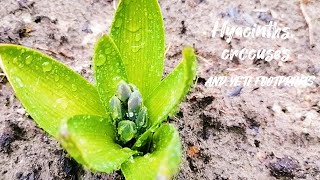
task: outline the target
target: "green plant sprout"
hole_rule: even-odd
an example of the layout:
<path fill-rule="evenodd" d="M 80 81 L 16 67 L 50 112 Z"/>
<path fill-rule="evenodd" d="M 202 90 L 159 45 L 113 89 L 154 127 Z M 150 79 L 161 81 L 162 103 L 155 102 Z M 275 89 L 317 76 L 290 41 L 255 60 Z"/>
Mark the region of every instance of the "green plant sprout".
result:
<path fill-rule="evenodd" d="M 169 75 L 162 80 L 165 54 L 164 35 L 164 25 L 159 5 L 157 0 L 120 0 L 109 35 L 103 35 L 96 44 L 93 59 L 95 80 L 95 84 L 92 84 L 70 69 L 52 58 L 39 52 L 22 46 L 6 44 L 0 44 L 0 66 L 13 88 L 17 97 L 37 124 L 51 135 L 58 139 L 69 155 L 86 168 L 96 172 L 110 173 L 116 170 L 121 170 L 126 179 L 130 180 L 149 179 L 171 179 L 178 171 L 182 153 L 179 134 L 175 127 L 164 122 L 174 114 L 191 86 L 196 75 L 196 58 L 192 48 L 184 48 L 183 53 L 183 59 Z"/>

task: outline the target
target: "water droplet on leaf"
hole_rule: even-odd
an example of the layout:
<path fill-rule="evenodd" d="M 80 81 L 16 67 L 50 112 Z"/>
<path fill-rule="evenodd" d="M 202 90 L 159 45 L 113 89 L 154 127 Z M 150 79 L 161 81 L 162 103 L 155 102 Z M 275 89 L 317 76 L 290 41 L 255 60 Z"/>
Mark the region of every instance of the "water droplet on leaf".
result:
<path fill-rule="evenodd" d="M 33 56 L 27 56 L 25 62 L 28 66 L 29 63 L 30 65 L 33 59 L 32 58 L 32 57 Z"/>
<path fill-rule="evenodd" d="M 56 100 L 56 104 L 53 106 L 55 107 L 59 106 L 64 109 L 66 109 L 68 107 L 68 103 L 64 98 L 60 98 Z"/>
<path fill-rule="evenodd" d="M 119 27 L 118 28 L 122 25 L 122 19 L 120 18 L 118 18 L 115 23 L 115 27 Z"/>
<path fill-rule="evenodd" d="M 15 65 L 18 61 L 17 57 L 16 56 L 13 60 L 13 62 Z"/>
<path fill-rule="evenodd" d="M 74 84 L 72 84 L 72 91 L 77 91 L 77 86 Z"/>
<path fill-rule="evenodd" d="M 127 27 L 127 30 L 133 33 L 138 32 L 136 31 L 140 30 L 141 27 L 140 27 L 139 23 L 136 22 L 131 19 L 130 18 L 130 22 L 129 20 Z"/>
<path fill-rule="evenodd" d="M 99 66 L 103 65 L 104 64 L 106 60 L 106 56 L 102 54 L 101 54 L 99 55 L 98 56 L 98 57 L 96 61 L 96 65 Z"/>
<path fill-rule="evenodd" d="M 141 34 L 142 33 L 137 33 L 135 37 L 136 42 L 137 41 L 140 41 L 142 37 Z"/>
<path fill-rule="evenodd" d="M 55 75 L 54 79 L 57 83 L 59 81 L 60 77 L 57 75 Z"/>
<path fill-rule="evenodd" d="M 20 88 L 24 87 L 24 85 L 22 81 L 19 77 L 17 77 L 16 76 L 15 81 L 17 84 L 19 88 L 20 86 Z"/>
<path fill-rule="evenodd" d="M 46 72 L 51 71 L 52 67 L 52 66 L 49 62 L 45 62 L 42 64 L 42 68 L 44 72 Z"/>

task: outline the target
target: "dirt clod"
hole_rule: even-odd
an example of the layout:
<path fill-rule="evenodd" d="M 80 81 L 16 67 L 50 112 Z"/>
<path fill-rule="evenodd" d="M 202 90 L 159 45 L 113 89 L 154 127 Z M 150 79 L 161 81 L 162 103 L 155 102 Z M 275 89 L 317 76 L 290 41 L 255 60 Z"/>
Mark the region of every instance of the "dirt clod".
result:
<path fill-rule="evenodd" d="M 270 171 L 271 175 L 277 178 L 284 177 L 292 178 L 295 176 L 294 174 L 297 169 L 299 166 L 298 161 L 295 159 L 291 157 L 286 156 L 286 157 L 281 158 L 277 158 L 276 162 L 270 163 L 269 168 L 270 166 Z"/>
<path fill-rule="evenodd" d="M 189 100 L 192 102 L 193 102 L 193 108 L 197 109 L 200 108 L 198 109 L 203 109 L 209 105 L 213 102 L 215 98 L 212 96 L 207 96 L 205 97 L 199 98 L 193 97 Z"/>
<path fill-rule="evenodd" d="M 5 130 L 0 136 L 0 152 L 7 153 L 11 153 L 12 151 L 11 147 L 11 143 L 12 143 L 17 140 L 21 140 L 22 139 L 24 134 L 26 132 L 17 125 L 12 123 L 6 122 Z"/>
<path fill-rule="evenodd" d="M 199 117 L 202 121 L 202 131 L 199 132 L 202 134 L 202 138 L 205 140 L 207 140 L 211 134 L 214 135 L 218 132 L 214 132 L 216 131 L 220 131 L 224 129 L 222 123 L 213 117 L 209 116 L 208 114 L 202 113 Z M 214 129 L 213 130 L 213 131 L 210 130 Z"/>

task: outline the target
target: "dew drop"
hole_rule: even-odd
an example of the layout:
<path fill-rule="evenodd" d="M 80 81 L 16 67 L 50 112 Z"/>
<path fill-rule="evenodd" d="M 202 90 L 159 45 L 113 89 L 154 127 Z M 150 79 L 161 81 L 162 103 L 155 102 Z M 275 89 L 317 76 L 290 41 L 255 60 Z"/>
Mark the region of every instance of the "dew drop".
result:
<path fill-rule="evenodd" d="M 140 47 L 133 47 L 132 50 L 132 52 L 136 53 L 137 52 L 142 48 Z"/>
<path fill-rule="evenodd" d="M 119 27 L 118 28 L 122 25 L 123 20 L 120 18 L 118 18 L 115 23 L 115 27 Z"/>
<path fill-rule="evenodd" d="M 44 72 L 46 72 L 51 71 L 52 67 L 52 66 L 49 62 L 45 62 L 42 64 L 42 68 Z"/>
<path fill-rule="evenodd" d="M 99 66 L 103 65 L 104 64 L 106 60 L 106 56 L 102 54 L 100 54 L 97 59 L 96 61 L 96 65 Z"/>
<path fill-rule="evenodd" d="M 18 58 L 16 56 L 13 60 L 13 62 L 15 65 L 18 61 Z"/>
<path fill-rule="evenodd" d="M 78 143 L 81 145 L 87 144 L 85 143 L 87 142 L 83 139 L 78 139 Z"/>
<path fill-rule="evenodd" d="M 58 82 L 60 78 L 58 75 L 55 75 L 54 79 L 56 83 L 57 82 Z"/>
<path fill-rule="evenodd" d="M 135 46 L 131 46 L 131 48 L 132 52 L 136 53 L 137 52 L 142 48 L 144 47 L 145 43 L 144 42 L 139 45 Z"/>
<path fill-rule="evenodd" d="M 115 81 L 119 81 L 121 78 L 118 76 L 115 77 L 111 80 Z"/>
<path fill-rule="evenodd" d="M 33 61 L 32 56 L 27 56 L 25 62 L 28 66 L 30 63 L 31 65 L 32 59 Z"/>
<path fill-rule="evenodd" d="M 72 91 L 77 91 L 77 86 L 74 84 L 72 84 Z"/>
<path fill-rule="evenodd" d="M 106 48 L 105 51 L 106 56 L 107 55 L 111 54 L 111 49 L 110 48 Z"/>
<path fill-rule="evenodd" d="M 24 87 L 24 85 L 22 81 L 19 77 L 17 77 L 16 76 L 15 81 L 17 84 L 19 88 L 20 86 L 20 88 Z"/>
<path fill-rule="evenodd" d="M 133 33 L 138 32 L 136 31 L 140 30 L 141 27 L 140 26 L 137 22 L 135 22 L 131 19 L 128 23 L 127 30 Z"/>
<path fill-rule="evenodd" d="M 141 37 L 141 33 L 137 33 L 135 37 L 135 41 L 137 41 L 137 42 L 141 40 L 142 36 Z"/>
<path fill-rule="evenodd" d="M 60 106 L 61 108 L 66 109 L 68 107 L 68 103 L 64 98 L 60 98 L 56 100 L 56 104 L 53 106 L 56 107 Z"/>

